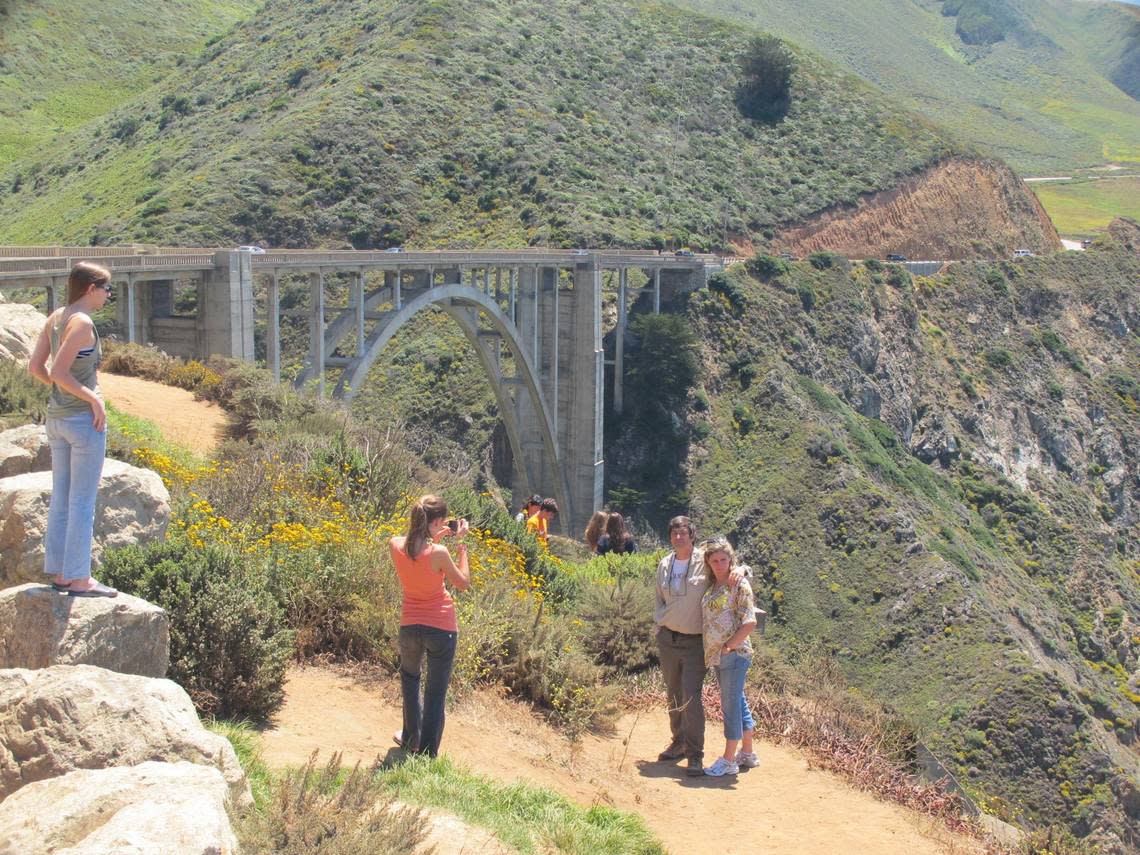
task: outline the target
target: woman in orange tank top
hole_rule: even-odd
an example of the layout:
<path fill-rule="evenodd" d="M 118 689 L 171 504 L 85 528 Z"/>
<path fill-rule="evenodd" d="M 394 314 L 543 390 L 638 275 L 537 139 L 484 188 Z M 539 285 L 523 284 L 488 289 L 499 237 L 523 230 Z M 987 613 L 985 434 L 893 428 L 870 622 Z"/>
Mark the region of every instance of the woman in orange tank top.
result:
<path fill-rule="evenodd" d="M 403 698 L 403 728 L 395 740 L 410 752 L 437 755 L 444 725 L 446 693 L 455 656 L 458 629 L 454 604 L 445 586 L 445 580 L 460 592 L 470 587 L 467 545 L 462 541 L 468 530 L 467 520 L 449 521 L 447 504 L 437 496 L 425 495 L 412 506 L 408 535 L 393 537 L 389 542 L 391 557 L 403 591 L 403 596 L 399 642 L 401 683 Z M 455 536 L 458 565 L 453 561 L 448 548 L 437 541 L 446 536 Z M 420 679 L 425 655 L 427 660 L 427 672 L 421 702 Z"/>

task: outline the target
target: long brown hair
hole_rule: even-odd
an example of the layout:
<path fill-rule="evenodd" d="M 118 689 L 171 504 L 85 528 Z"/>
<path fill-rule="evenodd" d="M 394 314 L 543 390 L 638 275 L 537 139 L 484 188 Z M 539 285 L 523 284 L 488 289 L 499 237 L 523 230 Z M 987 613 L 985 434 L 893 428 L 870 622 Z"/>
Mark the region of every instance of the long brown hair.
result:
<path fill-rule="evenodd" d="M 629 538 L 629 534 L 626 528 L 623 516 L 617 512 L 610 513 L 606 526 L 606 532 L 610 539 L 611 546 L 615 551 L 619 551 L 623 550 L 627 539 Z"/>
<path fill-rule="evenodd" d="M 112 277 L 110 271 L 106 268 L 90 262 L 78 262 L 73 266 L 68 279 L 68 306 L 85 296 L 91 285 L 104 285 L 110 282 Z"/>
<path fill-rule="evenodd" d="M 409 528 L 405 539 L 404 550 L 408 557 L 414 560 L 422 551 L 430 540 L 429 524 L 433 521 L 448 516 L 448 506 L 444 500 L 434 495 L 423 495 L 411 508 Z"/>
<path fill-rule="evenodd" d="M 605 528 L 608 517 L 607 512 L 598 510 L 592 515 L 584 532 L 584 539 L 591 551 L 596 551 L 598 540 Z"/>

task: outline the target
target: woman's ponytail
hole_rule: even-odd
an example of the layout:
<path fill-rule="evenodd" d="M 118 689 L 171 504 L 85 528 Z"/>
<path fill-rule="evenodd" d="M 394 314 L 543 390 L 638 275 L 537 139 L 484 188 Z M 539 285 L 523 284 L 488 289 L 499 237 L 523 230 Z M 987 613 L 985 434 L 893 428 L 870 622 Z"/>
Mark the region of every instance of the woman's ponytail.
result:
<path fill-rule="evenodd" d="M 408 532 L 405 539 L 404 550 L 408 557 L 414 560 L 424 549 L 431 538 L 429 525 L 431 521 L 448 516 L 448 508 L 445 500 L 433 495 L 424 495 L 412 507 Z"/>

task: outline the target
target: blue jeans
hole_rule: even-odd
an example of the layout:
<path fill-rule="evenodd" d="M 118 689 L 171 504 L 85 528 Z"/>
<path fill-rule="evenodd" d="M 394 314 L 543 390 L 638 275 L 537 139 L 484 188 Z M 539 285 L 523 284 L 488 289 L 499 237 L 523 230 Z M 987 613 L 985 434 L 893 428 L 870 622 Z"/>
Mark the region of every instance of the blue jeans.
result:
<path fill-rule="evenodd" d="M 720 664 L 716 667 L 724 722 L 724 733 L 726 740 L 740 740 L 744 731 L 754 730 L 754 721 L 744 694 L 744 687 L 747 670 L 751 663 L 751 655 L 734 652 L 721 655 Z"/>
<path fill-rule="evenodd" d="M 435 757 L 438 752 L 445 720 L 445 699 L 456 651 L 458 633 L 424 625 L 410 625 L 400 627 L 399 636 L 400 672 L 403 701 L 403 741 L 405 749 Z M 427 672 L 424 684 L 422 708 L 420 694 L 421 668 L 425 654 L 427 659 Z"/>
<path fill-rule="evenodd" d="M 45 539 L 44 572 L 50 574 L 58 574 L 66 581 L 83 579 L 91 575 L 91 551 L 96 501 L 106 449 L 106 432 L 94 430 L 92 413 L 86 413 L 62 418 L 49 418 L 46 423 L 46 433 L 51 449 L 53 483 Z"/>

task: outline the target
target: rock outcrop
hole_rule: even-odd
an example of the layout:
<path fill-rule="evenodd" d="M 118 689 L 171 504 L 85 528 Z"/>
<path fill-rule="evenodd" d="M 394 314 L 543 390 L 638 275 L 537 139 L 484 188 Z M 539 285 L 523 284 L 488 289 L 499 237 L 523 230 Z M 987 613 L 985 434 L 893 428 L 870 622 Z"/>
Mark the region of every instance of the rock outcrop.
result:
<path fill-rule="evenodd" d="M 47 585 L 27 584 L 0 590 L 0 669 L 36 669 L 59 665 L 92 665 L 121 673 L 160 678 L 165 677 L 169 659 L 169 625 L 166 614 L 162 609 L 143 600 L 123 594 L 113 599 L 73 597 L 57 592 Z"/>
<path fill-rule="evenodd" d="M 9 359 L 21 364 L 26 364 L 37 339 L 44 326 L 46 319 L 44 315 L 31 305 L 7 302 L 0 305 L 0 359 Z"/>
<path fill-rule="evenodd" d="M 981 257 L 1004 258 L 1020 247 L 1041 254 L 1061 249 L 1059 236 L 1034 194 L 1003 162 L 957 158 L 942 162 L 888 190 L 866 195 L 857 204 L 828 210 L 802 224 L 779 232 L 772 247 L 804 255 L 825 249 L 852 258 L 882 258 L 888 253 L 901 253 L 913 260 L 946 260 Z"/>
<path fill-rule="evenodd" d="M 62 776 L 29 784 L 0 803 L 0 855 L 37 855 L 43 853 L 95 855 L 130 852 L 160 852 L 166 855 L 219 855 L 236 852 L 236 841 L 225 811 L 230 792 L 219 770 L 183 761 L 175 763 L 145 762 L 133 767 L 76 770 Z"/>
<path fill-rule="evenodd" d="M 96 509 L 93 554 L 97 561 L 103 549 L 124 546 L 160 538 L 164 535 L 170 517 L 169 494 L 157 473 L 108 458 L 104 465 Z M 45 531 L 52 483 L 51 472 L 32 472 L 0 479 L 0 588 L 28 581 L 43 582 L 43 536 Z"/>
<path fill-rule="evenodd" d="M 51 453 L 44 426 L 38 425 L 27 425 L 0 432 L 0 479 L 29 472 L 51 470 Z"/>
<path fill-rule="evenodd" d="M 187 693 L 171 681 L 121 674 L 90 666 L 58 666 L 37 670 L 13 669 L 0 671 L 0 800 L 34 782 L 58 777 L 79 769 L 96 769 L 137 765 L 148 761 L 189 762 L 217 769 L 227 783 L 230 796 L 239 807 L 251 803 L 249 787 L 233 749 L 226 739 L 203 729 Z"/>

